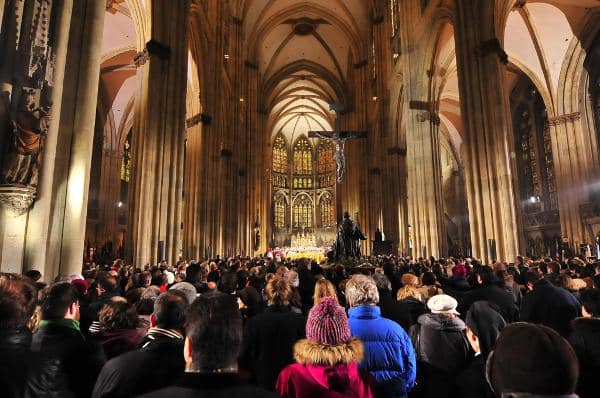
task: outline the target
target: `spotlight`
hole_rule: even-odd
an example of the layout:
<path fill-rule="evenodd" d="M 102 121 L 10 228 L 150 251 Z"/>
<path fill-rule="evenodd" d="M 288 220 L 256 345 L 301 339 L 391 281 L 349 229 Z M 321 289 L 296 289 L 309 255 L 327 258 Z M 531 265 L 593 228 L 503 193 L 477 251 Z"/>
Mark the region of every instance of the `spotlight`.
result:
<path fill-rule="evenodd" d="M 123 202 L 121 201 L 119 201 L 117 205 L 119 209 L 120 208 L 123 206 Z"/>

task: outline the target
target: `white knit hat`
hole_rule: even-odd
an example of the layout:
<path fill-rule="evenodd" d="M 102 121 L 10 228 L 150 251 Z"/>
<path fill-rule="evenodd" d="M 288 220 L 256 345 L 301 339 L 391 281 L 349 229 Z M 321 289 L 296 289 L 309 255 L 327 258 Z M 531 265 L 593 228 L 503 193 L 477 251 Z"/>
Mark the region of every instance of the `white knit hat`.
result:
<path fill-rule="evenodd" d="M 439 314 L 448 313 L 458 315 L 460 314 L 455 310 L 458 305 L 457 301 L 452 297 L 448 295 L 443 294 L 439 294 L 432 297 L 427 301 L 427 306 L 433 314 Z"/>

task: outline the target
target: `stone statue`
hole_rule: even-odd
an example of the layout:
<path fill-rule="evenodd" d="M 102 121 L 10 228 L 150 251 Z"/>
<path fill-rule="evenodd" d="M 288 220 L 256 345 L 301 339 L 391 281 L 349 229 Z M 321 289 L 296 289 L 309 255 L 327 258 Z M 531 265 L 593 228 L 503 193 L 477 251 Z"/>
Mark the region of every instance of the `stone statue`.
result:
<path fill-rule="evenodd" d="M 39 169 L 44 140 L 47 133 L 51 115 L 51 105 L 36 107 L 36 94 L 34 90 L 23 90 L 15 116 L 11 120 L 11 126 L 12 134 L 10 138 L 8 155 L 4 163 L 2 179 L 4 184 L 12 184 L 22 186 L 37 186 Z"/>
<path fill-rule="evenodd" d="M 365 236 L 356 223 L 350 219 L 349 212 L 344 212 L 344 220 L 338 225 L 337 239 L 335 245 L 335 257 L 342 260 L 347 259 L 358 259 L 361 257 L 360 240 L 366 240 Z"/>

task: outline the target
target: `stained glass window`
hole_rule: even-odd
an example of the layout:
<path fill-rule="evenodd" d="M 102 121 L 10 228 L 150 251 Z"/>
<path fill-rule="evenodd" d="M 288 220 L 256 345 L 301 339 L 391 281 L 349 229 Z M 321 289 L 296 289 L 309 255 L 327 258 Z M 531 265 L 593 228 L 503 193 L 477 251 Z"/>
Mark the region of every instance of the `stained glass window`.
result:
<path fill-rule="evenodd" d="M 131 175 L 131 142 L 130 144 L 131 136 L 131 132 L 130 132 L 124 144 L 122 162 L 121 161 L 120 179 L 125 182 L 129 182 Z"/>
<path fill-rule="evenodd" d="M 312 228 L 313 224 L 313 209 L 312 202 L 307 195 L 302 195 L 294 201 L 293 212 L 293 226 L 296 228 Z"/>
<path fill-rule="evenodd" d="M 274 204 L 274 224 L 276 228 L 285 228 L 285 224 L 286 204 L 285 199 L 281 195 L 277 195 L 275 199 Z"/>
<path fill-rule="evenodd" d="M 322 227 L 330 227 L 334 225 L 334 218 L 332 200 L 331 195 L 328 193 L 323 195 L 320 202 L 320 209 L 321 223 Z"/>
<path fill-rule="evenodd" d="M 334 162 L 333 158 L 334 154 L 334 147 L 333 143 L 329 141 L 321 140 L 318 145 L 317 150 L 317 174 L 324 174 L 333 172 L 334 168 Z"/>
<path fill-rule="evenodd" d="M 281 135 L 277 135 L 274 142 L 273 147 L 273 171 L 277 173 L 287 174 L 288 170 L 288 159 L 287 144 L 285 138 Z"/>
<path fill-rule="evenodd" d="M 305 137 L 301 137 L 294 146 L 294 174 L 305 175 L 312 174 L 313 170 L 312 165 L 312 148 L 307 138 Z"/>

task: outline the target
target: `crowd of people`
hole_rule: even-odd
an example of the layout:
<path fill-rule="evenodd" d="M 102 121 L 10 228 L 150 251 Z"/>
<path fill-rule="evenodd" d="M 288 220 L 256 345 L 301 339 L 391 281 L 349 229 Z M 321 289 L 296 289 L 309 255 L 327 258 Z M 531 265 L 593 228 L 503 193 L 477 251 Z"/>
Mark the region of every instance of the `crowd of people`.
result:
<path fill-rule="evenodd" d="M 595 375 L 600 374 L 600 262 L 575 258 L 565 261 L 550 258 L 533 260 L 520 257 L 513 263 L 480 264 L 476 259 L 417 259 L 382 256 L 367 258 L 359 265 L 238 257 L 137 268 L 118 260 L 109 265 L 86 264 L 81 275 L 60 276 L 49 282 L 36 270 L 21 275 L 0 273 L 0 390 L 5 397 L 272 397 L 437 397 L 596 397 Z"/>

